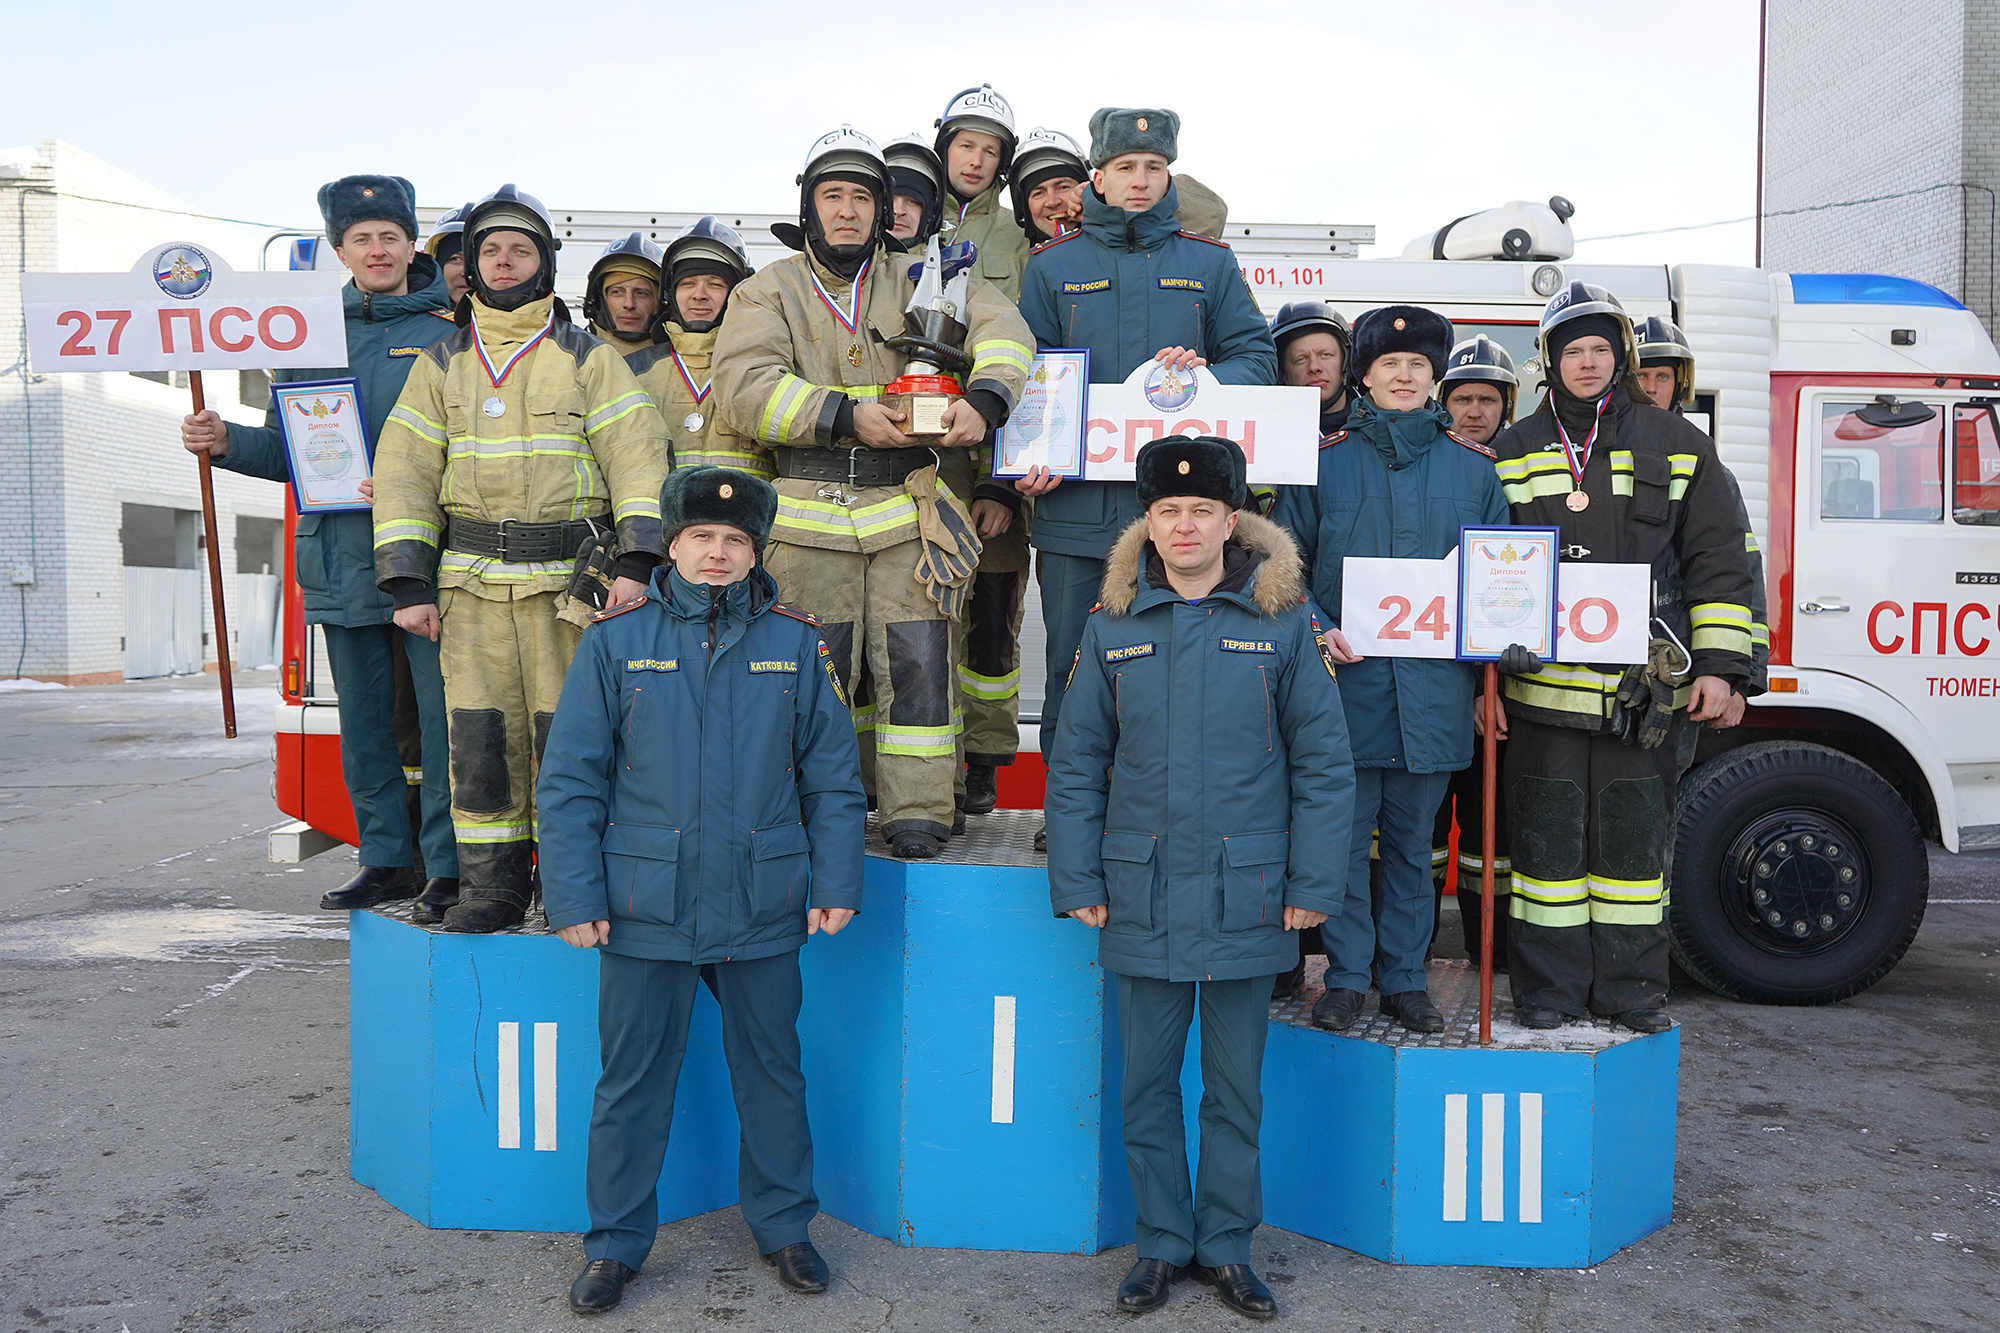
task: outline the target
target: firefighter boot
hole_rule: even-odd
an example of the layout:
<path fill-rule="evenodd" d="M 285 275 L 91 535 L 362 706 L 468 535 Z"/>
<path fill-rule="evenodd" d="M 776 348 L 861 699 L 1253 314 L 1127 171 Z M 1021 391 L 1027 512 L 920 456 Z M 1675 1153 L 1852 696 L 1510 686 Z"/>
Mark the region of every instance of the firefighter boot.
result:
<path fill-rule="evenodd" d="M 965 775 L 964 813 L 971 815 L 985 815 L 997 807 L 997 767 L 968 759 Z"/>
<path fill-rule="evenodd" d="M 521 924 L 530 901 L 532 844 L 523 840 L 491 844 L 460 844 L 461 878 L 459 901 L 444 914 L 443 929 L 450 933 L 487 934 Z"/>

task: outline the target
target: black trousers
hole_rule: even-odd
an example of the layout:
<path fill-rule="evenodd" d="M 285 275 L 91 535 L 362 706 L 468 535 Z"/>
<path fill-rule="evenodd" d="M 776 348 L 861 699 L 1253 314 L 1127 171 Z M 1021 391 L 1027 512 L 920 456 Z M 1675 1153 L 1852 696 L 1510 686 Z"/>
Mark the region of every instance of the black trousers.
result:
<path fill-rule="evenodd" d="M 1513 717 L 1505 756 L 1505 790 L 1513 872 L 1509 948 L 1510 976 L 1515 1005 L 1551 1008 L 1572 1016 L 1609 1015 L 1664 1005 L 1668 986 L 1665 863 L 1679 769 L 1679 734 L 1685 715 L 1678 714 L 1663 744 L 1643 750 L 1615 737 Z"/>

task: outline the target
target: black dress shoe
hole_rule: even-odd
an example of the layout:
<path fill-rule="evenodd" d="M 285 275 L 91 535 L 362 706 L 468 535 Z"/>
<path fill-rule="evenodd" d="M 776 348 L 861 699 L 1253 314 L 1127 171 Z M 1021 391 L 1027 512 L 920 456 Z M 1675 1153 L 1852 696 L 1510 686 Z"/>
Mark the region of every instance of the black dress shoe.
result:
<path fill-rule="evenodd" d="M 1269 1290 L 1246 1263 L 1212 1266 L 1194 1265 L 1190 1271 L 1197 1280 L 1214 1287 L 1224 1304 L 1249 1318 L 1261 1320 L 1272 1319 L 1276 1313 L 1276 1303 Z"/>
<path fill-rule="evenodd" d="M 1419 990 L 1382 996 L 1379 1010 L 1386 1016 L 1397 1019 L 1406 1030 L 1416 1033 L 1432 1034 L 1443 1032 L 1445 1025 L 1443 1016 L 1425 991 Z"/>
<path fill-rule="evenodd" d="M 459 881 L 455 878 L 436 877 L 426 881 L 423 891 L 412 904 L 411 917 L 414 924 L 431 925 L 440 923 L 449 909 L 457 904 L 459 893 Z"/>
<path fill-rule="evenodd" d="M 329 911 L 363 909 L 382 902 L 404 899 L 414 896 L 417 890 L 409 867 L 369 867 L 362 868 L 358 874 L 341 887 L 323 895 L 319 908 Z"/>
<path fill-rule="evenodd" d="M 828 1269 L 811 1242 L 799 1242 L 762 1256 L 765 1262 L 774 1266 L 781 1283 L 790 1290 L 804 1294 L 819 1294 L 825 1292 L 829 1283 Z"/>
<path fill-rule="evenodd" d="M 1565 1017 L 1559 1010 L 1541 1006 L 1517 1006 L 1515 1015 L 1517 1023 L 1524 1028 L 1539 1030 L 1554 1030 L 1564 1025 Z"/>
<path fill-rule="evenodd" d="M 1167 1301 L 1172 1283 L 1184 1276 L 1187 1269 L 1160 1259 L 1139 1258 L 1121 1283 L 1116 1298 L 1115 1307 L 1119 1312 L 1131 1314 L 1142 1313 L 1159 1307 Z"/>
<path fill-rule="evenodd" d="M 1305 961 L 1302 957 L 1290 971 L 1280 974 L 1274 981 L 1272 995 L 1273 1000 L 1289 999 L 1296 996 L 1303 986 L 1305 971 Z"/>
<path fill-rule="evenodd" d="M 1667 1031 L 1673 1026 L 1672 1021 L 1662 1009 L 1651 1008 L 1628 1011 L 1614 1015 L 1611 1021 L 1635 1032 L 1646 1034 L 1655 1034 Z"/>
<path fill-rule="evenodd" d="M 889 843 L 892 854 L 901 859 L 934 859 L 944 850 L 944 842 L 933 834 L 919 830 L 905 830 L 894 835 Z"/>
<path fill-rule="evenodd" d="M 1311 1020 L 1315 1026 L 1332 1031 L 1343 1031 L 1352 1025 L 1361 1010 L 1366 994 L 1357 990 L 1336 987 L 1328 989 L 1314 1004 Z"/>
<path fill-rule="evenodd" d="M 503 899 L 480 898 L 461 901 L 444 913 L 443 930 L 449 933 L 489 934 L 521 923 L 525 916 L 525 907 Z"/>
<path fill-rule="evenodd" d="M 967 762 L 965 778 L 966 788 L 963 803 L 964 812 L 971 815 L 985 815 L 997 807 L 997 768 L 991 765 Z"/>
<path fill-rule="evenodd" d="M 581 1315 L 599 1314 L 615 1308 L 621 1302 L 624 1287 L 636 1272 L 619 1261 L 605 1258 L 589 1261 L 570 1288 L 569 1303 L 572 1311 Z"/>

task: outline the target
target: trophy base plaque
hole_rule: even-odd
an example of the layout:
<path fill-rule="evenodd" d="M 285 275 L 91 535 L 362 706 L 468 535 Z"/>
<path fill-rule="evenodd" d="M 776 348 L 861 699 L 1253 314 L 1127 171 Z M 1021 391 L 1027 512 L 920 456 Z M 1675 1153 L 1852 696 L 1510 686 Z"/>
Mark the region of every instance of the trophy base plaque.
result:
<path fill-rule="evenodd" d="M 951 403 L 962 396 L 963 391 L 953 378 L 940 375 L 905 375 L 891 382 L 881 400 L 885 407 L 905 415 L 900 427 L 904 434 L 915 439 L 935 442 L 945 434 L 944 416 Z"/>

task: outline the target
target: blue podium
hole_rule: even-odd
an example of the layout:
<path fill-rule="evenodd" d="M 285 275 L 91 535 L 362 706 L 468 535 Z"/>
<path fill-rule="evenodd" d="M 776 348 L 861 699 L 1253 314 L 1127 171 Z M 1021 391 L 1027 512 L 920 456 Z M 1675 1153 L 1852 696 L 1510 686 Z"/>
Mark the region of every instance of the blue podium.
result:
<path fill-rule="evenodd" d="M 905 1246 L 1091 1253 L 1131 1242 L 1134 1215 L 1117 1111 L 1120 1064 L 1112 989 L 1095 963 L 1095 933 L 1050 914 L 1044 860 L 1031 850 L 1039 813 L 1002 811 L 983 817 L 936 862 L 896 862 L 871 841 L 862 912 L 838 937 L 813 936 L 802 953 L 806 998 L 801 1029 L 821 1207 L 837 1219 Z M 1433 963 L 1431 989 L 1449 1018 L 1442 1037 L 1414 1038 L 1373 1015 L 1338 1037 L 1306 1021 L 1318 986 L 1272 1010 L 1262 1139 L 1267 1222 L 1391 1262 L 1581 1267 L 1665 1225 L 1670 1215 L 1679 1032 L 1644 1038 L 1588 1024 L 1539 1035 L 1495 1018 L 1496 1047 L 1474 1046 L 1476 976 L 1463 964 Z M 429 1227 L 582 1231 L 585 1139 L 597 1069 L 597 956 L 533 931 L 458 937 L 412 925 L 402 904 L 352 914 L 351 1174 Z M 701 991 L 659 1190 L 663 1222 L 734 1204 L 737 1132 L 713 1000 Z M 1183 1085 L 1190 1113 L 1200 1093 L 1193 1039 Z"/>

